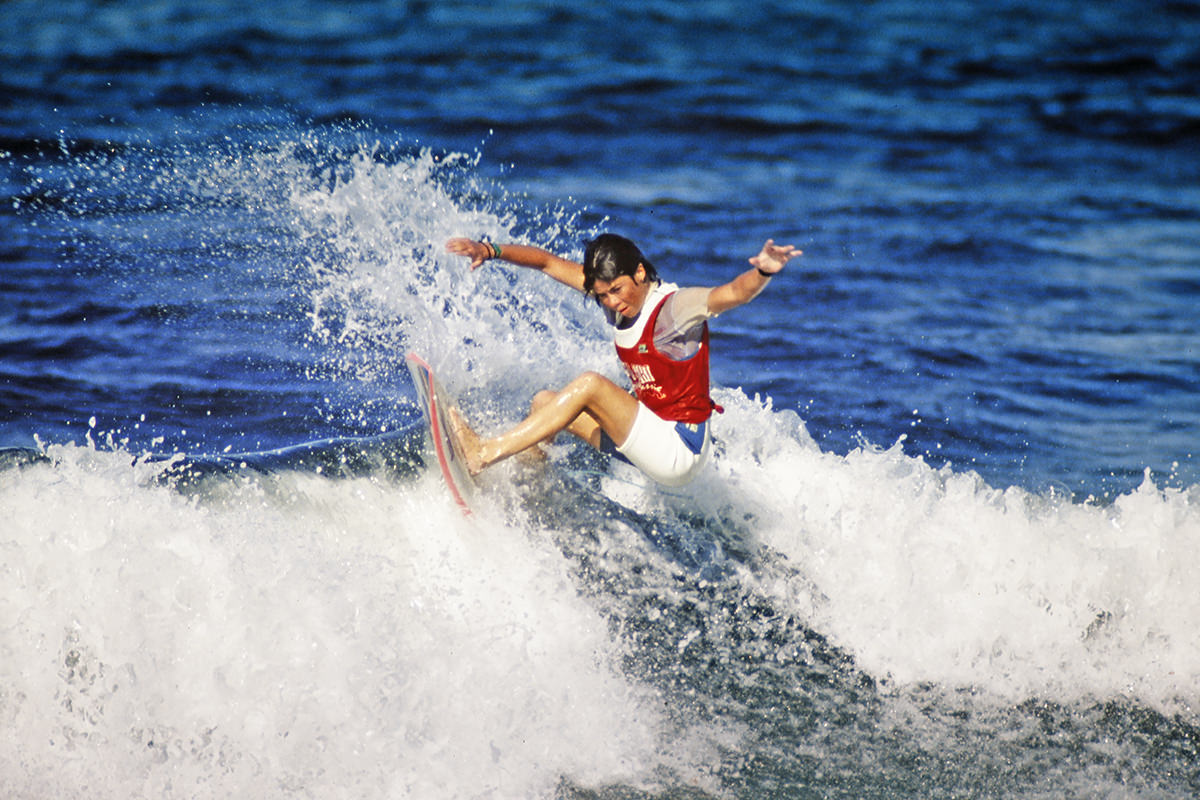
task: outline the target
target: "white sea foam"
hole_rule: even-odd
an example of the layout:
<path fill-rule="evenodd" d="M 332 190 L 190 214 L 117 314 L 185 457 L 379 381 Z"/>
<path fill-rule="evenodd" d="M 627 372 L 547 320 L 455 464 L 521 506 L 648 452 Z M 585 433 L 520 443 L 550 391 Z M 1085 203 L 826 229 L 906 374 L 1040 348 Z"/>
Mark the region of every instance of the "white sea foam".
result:
<path fill-rule="evenodd" d="M 163 465 L 135 462 L 128 453 L 52 445 L 49 463 L 0 472 L 0 564 L 0 785 L 12 797 L 96 796 L 548 797 L 564 776 L 583 785 L 648 782 L 663 766 L 702 781 L 706 745 L 679 739 L 659 696 L 618 668 L 624 645 L 577 590 L 577 580 L 560 551 L 533 526 L 489 508 L 469 522 L 460 517 L 433 474 L 405 484 L 282 473 L 250 481 L 216 480 L 202 493 L 182 493 L 153 482 Z M 758 588 L 846 651 L 887 690 L 920 684 L 973 687 L 1016 700 L 1128 697 L 1189 715 L 1198 689 L 1195 575 L 1198 526 L 1194 494 L 1145 485 L 1106 508 L 990 488 L 973 475 L 933 469 L 893 448 L 834 455 L 817 449 L 795 415 L 721 389 L 721 456 L 693 487 L 661 500 L 715 515 L 737 509 L 747 523 L 752 554 L 779 553 L 784 567 L 757 578 Z"/>
<path fill-rule="evenodd" d="M 1046 697 L 1057 700 L 1125 697 L 1194 715 L 1200 698 L 1200 597 L 1193 580 L 1200 568 L 1200 486 L 1185 490 L 1158 488 L 1148 476 L 1138 489 L 1105 505 L 988 486 L 974 473 L 934 468 L 900 450 L 863 447 L 843 456 L 820 451 L 795 415 L 726 391 L 721 398 L 729 411 L 716 428 L 726 447 L 717 475 L 728 487 L 719 496 L 736 497 L 754 514 L 758 543 L 785 555 L 793 576 L 766 587 L 851 654 L 866 672 L 897 686 L 928 682 L 948 687 L 975 687 L 1012 698 Z M 718 488 L 710 487 L 697 497 L 712 497 Z"/>
<path fill-rule="evenodd" d="M 560 554 L 486 514 L 472 522 L 460 517 L 432 474 L 408 486 L 283 474 L 190 497 L 150 481 L 161 465 L 137 464 L 125 453 L 55 445 L 47 451 L 56 462 L 0 473 L 0 552 L 0 784 L 6 797 L 88 796 L 93 797 L 547 797 L 564 775 L 583 782 L 641 779 L 667 756 L 660 700 L 614 668 L 622 648 L 609 637 L 604 619 L 578 596 Z"/>

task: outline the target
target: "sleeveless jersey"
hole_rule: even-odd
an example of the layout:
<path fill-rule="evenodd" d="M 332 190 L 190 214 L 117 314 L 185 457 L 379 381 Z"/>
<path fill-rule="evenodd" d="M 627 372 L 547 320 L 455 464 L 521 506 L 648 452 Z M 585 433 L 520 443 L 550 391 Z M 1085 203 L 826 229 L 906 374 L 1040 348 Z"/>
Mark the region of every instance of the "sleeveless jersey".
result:
<path fill-rule="evenodd" d="M 649 314 L 643 313 L 635 326 L 639 329 L 635 343 L 627 348 L 616 342 L 617 354 L 628 372 L 638 399 L 659 417 L 667 420 L 694 424 L 706 421 L 714 410 L 720 411 L 709 395 L 709 336 L 707 323 L 703 323 L 703 331 L 699 349 L 693 356 L 684 360 L 674 360 L 660 353 L 654 345 L 655 324 L 664 305 L 678 287 L 670 284 L 660 284 L 648 295 L 646 306 L 654 304 Z M 625 331 L 620 338 L 628 341 L 635 331 Z"/>

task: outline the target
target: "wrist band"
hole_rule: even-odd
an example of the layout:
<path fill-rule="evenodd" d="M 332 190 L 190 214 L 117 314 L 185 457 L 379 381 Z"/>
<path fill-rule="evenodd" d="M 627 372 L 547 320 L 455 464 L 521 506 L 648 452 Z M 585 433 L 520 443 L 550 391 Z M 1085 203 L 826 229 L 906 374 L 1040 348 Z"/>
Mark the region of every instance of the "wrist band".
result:
<path fill-rule="evenodd" d="M 498 245 L 486 240 L 479 242 L 486 247 L 491 252 L 487 259 L 495 259 L 501 257 L 501 249 Z"/>
<path fill-rule="evenodd" d="M 775 273 L 769 273 L 758 267 L 756 267 L 757 272 L 762 276 L 769 279 L 773 277 Z"/>

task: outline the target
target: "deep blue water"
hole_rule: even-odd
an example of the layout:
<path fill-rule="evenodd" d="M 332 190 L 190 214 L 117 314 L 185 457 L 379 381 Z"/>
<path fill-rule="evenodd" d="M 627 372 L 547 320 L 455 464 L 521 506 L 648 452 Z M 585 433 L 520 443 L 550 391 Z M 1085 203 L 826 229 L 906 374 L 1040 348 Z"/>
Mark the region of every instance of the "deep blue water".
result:
<path fill-rule="evenodd" d="M 15 653 L 0 713 L 29 745 L 2 765 L 20 797 L 100 786 L 105 797 L 130 790 L 98 765 L 117 760 L 157 790 L 186 774 L 217 794 L 302 795 L 336 787 L 348 796 L 590 796 L 591 791 L 697 796 L 930 797 L 1190 796 L 1195 790 L 1200 644 L 1184 619 L 1195 606 L 1185 570 L 1199 558 L 1200 404 L 1200 12 L 1189 2 L 647 2 L 639 4 L 223 2 L 13 2 L 0 6 L 0 442 L 18 463 L 50 451 L 52 464 L 7 471 L 0 511 L 45 525 L 0 538 L 17 586 L 0 609 L 1 653 Z M 496 536 L 532 538 L 535 554 L 508 556 L 513 573 L 558 553 L 590 610 L 547 631 L 585 629 L 593 611 L 610 631 L 577 646 L 611 648 L 619 666 L 596 681 L 644 683 L 687 742 L 679 754 L 619 769 L 656 748 L 634 737 L 596 758 L 518 753 L 459 783 L 441 774 L 476 743 L 453 724 L 456 693 L 436 689 L 438 651 L 388 636 L 414 624 L 376 609 L 385 650 L 417 654 L 394 670 L 443 704 L 340 729 L 318 711 L 308 728 L 367 749 L 367 728 L 400 731 L 391 758 L 436 764 L 398 788 L 341 752 L 345 773 L 300 770 L 271 737 L 228 738 L 211 760 L 186 747 L 145 764 L 111 745 L 151 730 L 230 730 L 239 713 L 192 724 L 195 708 L 143 709 L 73 741 L 74 772 L 47 777 L 75 715 L 40 728 L 45 702 L 59 708 L 77 673 L 60 665 L 87 651 L 115 675 L 123 662 L 99 643 L 121 637 L 95 620 L 88 651 L 76 607 L 46 587 L 77 583 L 71 560 L 38 544 L 58 537 L 145 542 L 142 524 L 84 510 L 123 507 L 139 521 L 161 519 L 158 494 L 127 489 L 107 466 L 93 486 L 87 459 L 115 451 L 124 464 L 183 453 L 220 475 L 228 458 L 273 481 L 309 463 L 294 449 L 312 442 L 326 468 L 365 459 L 353 474 L 378 489 L 374 508 L 421 497 L 420 429 L 401 355 L 410 347 L 426 351 L 485 425 L 514 421 L 534 391 L 585 369 L 615 369 L 594 309 L 542 282 L 491 265 L 473 277 L 440 250 L 452 234 L 529 241 L 576 256 L 599 229 L 631 235 L 670 280 L 710 286 L 733 277 L 768 236 L 806 251 L 756 302 L 713 323 L 714 379 L 733 400 L 724 431 L 728 455 L 703 500 L 615 501 L 561 519 L 502 480 Z M 344 486 L 250 490 L 233 478 L 179 494 L 227 522 L 167 515 L 166 530 L 220 546 L 236 530 L 316 531 L 314 586 L 354 584 L 336 565 L 359 563 L 328 544 L 379 530 L 374 514 L 342 511 Z M 532 742 L 571 742 L 576 729 L 641 729 L 571 711 L 558 721 L 533 714 L 536 691 L 500 680 Z M 184 579 L 159 578 L 154 555 L 136 548 L 96 555 L 96 569 L 119 572 L 130 558 L 171 595 Z M 1064 668 L 1101 620 L 1124 620 L 1082 676 Z M 191 651 L 172 637 L 178 618 L 142 635 L 159 663 L 181 664 Z M 249 599 L 200 613 L 206 628 L 273 613 Z M 268 685 L 243 676 L 242 695 L 203 690 L 206 704 L 232 708 Z M 609 467 L 565 446 L 557 459 L 575 476 Z M 176 677 L 141 665 L 141 691 L 157 698 Z M 915 617 L 928 620 L 931 639 L 888 638 Z M 278 544 L 269 559 L 307 561 L 307 546 Z M 548 579 L 531 590 L 543 606 L 566 602 Z M 976 633 L 957 632 L 953 605 L 971 607 Z M 58 669 L 67 688 L 45 689 L 28 675 Z M 443 596 L 428 587 L 400 599 L 413 609 Z M 515 732 L 490 740 L 493 753 L 518 751 Z M 933 551 L 958 553 L 957 567 L 921 560 Z M 401 556 L 364 544 L 366 565 Z M 127 608 L 101 589 L 85 606 Z M 1043 626 L 1022 616 L 1026 601 L 1053 618 Z M 236 590 L 265 580 L 253 569 L 232 579 Z M 234 752 L 260 768 L 220 770 Z M 416 756 L 423 730 L 443 748 Z M 475 628 L 430 628 L 477 642 Z M 282 505 L 264 522 L 260 492 Z M 292 669 L 261 656 L 259 674 Z M 1148 647 L 1145 663 L 1112 655 Z"/>

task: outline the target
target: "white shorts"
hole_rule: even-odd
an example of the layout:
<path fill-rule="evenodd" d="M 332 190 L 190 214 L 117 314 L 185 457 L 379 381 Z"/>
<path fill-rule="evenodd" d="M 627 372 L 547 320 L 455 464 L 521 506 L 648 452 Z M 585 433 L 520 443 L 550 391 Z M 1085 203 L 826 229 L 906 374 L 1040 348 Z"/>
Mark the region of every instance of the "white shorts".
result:
<path fill-rule="evenodd" d="M 603 437 L 602 450 L 610 452 L 634 465 L 658 483 L 668 486 L 681 486 L 691 481 L 710 456 L 711 446 L 707 421 L 693 424 L 663 420 L 639 401 L 634 423 L 623 445 L 616 447 L 608 436 Z"/>

